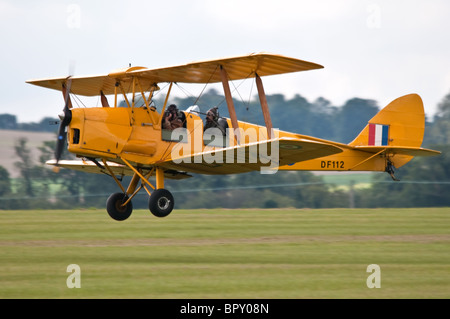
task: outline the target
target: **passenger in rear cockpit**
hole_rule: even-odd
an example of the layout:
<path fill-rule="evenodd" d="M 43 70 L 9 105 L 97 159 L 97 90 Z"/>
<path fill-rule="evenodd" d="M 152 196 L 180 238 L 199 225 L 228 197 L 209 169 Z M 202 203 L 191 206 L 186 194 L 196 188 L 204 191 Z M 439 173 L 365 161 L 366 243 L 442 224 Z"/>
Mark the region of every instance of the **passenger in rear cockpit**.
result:
<path fill-rule="evenodd" d="M 226 129 L 228 125 L 227 124 L 225 120 L 220 119 L 218 111 L 218 107 L 214 107 L 210 109 L 209 109 L 206 114 L 206 122 L 204 126 L 204 133 L 207 129 L 218 128 L 224 137 L 226 134 Z"/>

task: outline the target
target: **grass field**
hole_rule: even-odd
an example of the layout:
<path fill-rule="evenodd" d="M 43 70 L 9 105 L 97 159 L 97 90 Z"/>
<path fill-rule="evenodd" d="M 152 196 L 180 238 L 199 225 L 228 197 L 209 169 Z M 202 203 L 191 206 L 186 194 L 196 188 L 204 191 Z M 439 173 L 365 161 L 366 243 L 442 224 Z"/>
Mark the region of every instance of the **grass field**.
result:
<path fill-rule="evenodd" d="M 407 209 L 239 210 L 176 210 L 169 217 L 162 219 L 155 218 L 147 211 L 136 210 L 128 220 L 123 222 L 112 221 L 104 210 L 34 211 L 0 211 L 0 298 L 287 298 L 450 298 L 450 208 Z M 66 283 L 69 274 L 66 267 L 76 263 L 80 268 L 81 288 L 68 289 Z M 381 288 L 368 288 L 366 282 L 369 274 L 366 267 L 374 263 L 380 266 Z"/>

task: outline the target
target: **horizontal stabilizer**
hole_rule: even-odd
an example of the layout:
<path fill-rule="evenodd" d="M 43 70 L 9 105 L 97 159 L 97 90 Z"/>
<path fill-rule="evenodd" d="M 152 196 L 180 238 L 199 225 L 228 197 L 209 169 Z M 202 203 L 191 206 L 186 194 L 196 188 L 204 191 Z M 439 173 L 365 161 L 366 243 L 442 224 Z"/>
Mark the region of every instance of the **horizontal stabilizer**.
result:
<path fill-rule="evenodd" d="M 385 153 L 389 155 L 393 155 L 400 154 L 398 155 L 417 156 L 436 156 L 442 153 L 439 151 L 416 147 L 411 147 L 391 146 L 387 147 L 373 146 L 356 146 L 355 148 L 356 150 L 365 151 L 372 153 Z"/>

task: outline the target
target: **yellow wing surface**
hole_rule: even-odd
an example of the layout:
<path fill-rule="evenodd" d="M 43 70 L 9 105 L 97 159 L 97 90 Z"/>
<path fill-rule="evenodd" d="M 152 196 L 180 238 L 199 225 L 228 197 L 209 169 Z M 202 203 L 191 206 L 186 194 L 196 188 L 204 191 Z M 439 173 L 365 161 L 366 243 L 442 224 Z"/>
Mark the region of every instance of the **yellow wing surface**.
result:
<path fill-rule="evenodd" d="M 258 53 L 245 56 L 240 56 L 206 61 L 194 62 L 179 66 L 149 70 L 136 70 L 131 73 L 135 75 L 158 82 L 173 82 L 196 83 L 210 83 L 221 82 L 220 71 L 217 69 L 221 66 L 226 69 L 229 80 L 237 80 L 255 77 L 255 72 L 260 76 L 265 76 L 296 72 L 324 68 L 321 65 L 301 60 L 283 56 L 265 53 Z"/>
<path fill-rule="evenodd" d="M 125 88 L 131 87 L 134 77 L 138 78 L 138 85 L 145 91 L 157 83 L 166 82 L 195 83 L 213 83 L 221 81 L 219 69 L 221 66 L 226 69 L 230 81 L 255 77 L 256 72 L 259 76 L 264 76 L 303 71 L 324 68 L 321 65 L 297 59 L 274 54 L 262 53 L 249 54 L 250 55 L 195 62 L 182 65 L 155 69 L 148 69 L 144 67 L 133 67 L 116 70 L 106 75 L 82 76 L 75 76 L 71 77 L 72 81 L 71 92 L 79 95 L 92 96 L 99 95 L 100 90 L 106 95 L 115 93 L 116 85 L 119 81 Z M 68 77 L 60 77 L 32 80 L 26 81 L 28 83 L 47 88 L 58 90 L 62 90 L 62 86 L 66 81 Z"/>
<path fill-rule="evenodd" d="M 184 156 L 174 157 L 168 160 L 157 164 L 162 167 L 195 173 L 208 174 L 233 174 L 266 169 L 274 169 L 281 165 L 286 165 L 319 157 L 335 154 L 342 152 L 340 148 L 329 144 L 303 139 L 299 139 L 287 137 L 284 137 L 245 144 L 241 146 L 236 146 L 216 149 Z"/>

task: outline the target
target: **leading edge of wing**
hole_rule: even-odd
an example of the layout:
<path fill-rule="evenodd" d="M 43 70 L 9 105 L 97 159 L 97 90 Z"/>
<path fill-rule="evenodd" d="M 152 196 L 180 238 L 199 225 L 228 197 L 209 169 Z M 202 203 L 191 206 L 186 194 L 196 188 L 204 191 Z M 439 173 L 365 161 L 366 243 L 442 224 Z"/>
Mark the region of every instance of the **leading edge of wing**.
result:
<path fill-rule="evenodd" d="M 262 141 L 236 146 L 221 148 L 216 147 L 211 150 L 183 156 L 174 156 L 172 151 L 172 158 L 158 164 L 162 167 L 194 173 L 205 174 L 230 174 L 241 173 L 259 170 L 272 170 L 280 166 L 286 165 L 298 162 L 335 154 L 342 152 L 341 148 L 330 144 L 304 139 L 299 139 L 287 137 L 283 137 Z"/>
<path fill-rule="evenodd" d="M 46 161 L 47 165 L 60 167 L 84 172 L 88 173 L 105 174 L 110 175 L 109 171 L 105 168 L 102 168 L 96 165 L 94 162 L 81 160 L 60 160 L 57 165 L 55 159 Z M 134 172 L 127 166 L 113 162 L 107 162 L 107 165 L 116 176 L 133 176 Z M 173 170 L 164 170 L 164 178 L 175 179 L 183 179 L 188 178 L 192 176 L 185 173 Z M 151 167 L 145 170 L 149 172 L 151 169 Z"/>
<path fill-rule="evenodd" d="M 71 77 L 70 76 L 72 82 L 71 89 L 71 93 L 77 94 L 85 96 L 95 96 L 100 95 L 101 90 L 105 95 L 114 94 L 116 81 L 115 79 L 106 75 L 91 75 L 89 76 L 75 76 Z M 42 87 L 61 91 L 63 86 L 70 77 L 58 77 L 59 78 L 45 78 L 41 79 L 27 80 L 26 83 L 31 84 Z"/>
<path fill-rule="evenodd" d="M 102 168 L 96 165 L 94 162 L 82 160 L 60 160 L 57 164 L 55 159 L 46 161 L 46 165 L 62 167 L 63 168 L 75 170 L 90 173 L 103 174 L 110 174 L 106 168 Z M 133 171 L 127 167 L 127 166 L 112 162 L 106 162 L 114 174 L 120 176 L 133 176 Z"/>

